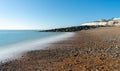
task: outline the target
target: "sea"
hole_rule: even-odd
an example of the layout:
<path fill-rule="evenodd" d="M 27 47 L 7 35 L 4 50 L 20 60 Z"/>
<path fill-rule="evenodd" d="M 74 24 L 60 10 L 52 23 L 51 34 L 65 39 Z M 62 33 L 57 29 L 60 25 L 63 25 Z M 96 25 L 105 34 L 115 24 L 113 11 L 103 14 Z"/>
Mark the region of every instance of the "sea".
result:
<path fill-rule="evenodd" d="M 53 36 L 63 34 L 59 32 L 60 33 L 56 32 L 52 33 L 54 32 L 40 32 L 36 30 L 0 30 L 0 48 L 2 48 L 2 46 L 10 45 L 13 44 L 18 43 L 24 41 L 36 39 L 41 39 L 42 38 L 43 39 L 44 38 Z"/>
<path fill-rule="evenodd" d="M 4 62 L 17 58 L 15 57 L 18 57 L 24 53 L 30 51 L 45 49 L 45 47 L 46 47 L 52 44 L 53 43 L 54 43 L 65 40 L 73 36 L 75 34 L 73 33 L 69 33 L 71 32 L 66 33 L 58 32 L 40 32 L 37 30 L 0 30 L 0 63 L 1 61 Z"/>

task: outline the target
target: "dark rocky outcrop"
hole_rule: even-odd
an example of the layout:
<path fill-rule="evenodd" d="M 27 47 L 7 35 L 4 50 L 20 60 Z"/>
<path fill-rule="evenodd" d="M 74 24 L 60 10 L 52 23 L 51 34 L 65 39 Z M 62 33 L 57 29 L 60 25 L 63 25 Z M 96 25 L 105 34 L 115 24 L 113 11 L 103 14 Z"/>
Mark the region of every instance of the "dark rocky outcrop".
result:
<path fill-rule="evenodd" d="M 73 32 L 77 31 L 84 30 L 92 29 L 100 27 L 104 27 L 106 26 L 102 26 L 98 25 L 100 26 L 76 26 L 63 28 L 59 28 L 47 30 L 42 30 L 39 32 Z"/>

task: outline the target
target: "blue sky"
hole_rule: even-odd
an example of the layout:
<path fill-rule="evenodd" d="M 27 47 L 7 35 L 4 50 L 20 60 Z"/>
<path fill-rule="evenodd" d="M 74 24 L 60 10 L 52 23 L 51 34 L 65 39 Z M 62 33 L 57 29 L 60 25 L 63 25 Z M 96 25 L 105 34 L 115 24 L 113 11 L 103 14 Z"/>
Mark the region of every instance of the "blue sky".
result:
<path fill-rule="evenodd" d="M 81 24 L 86 22 L 98 20 L 102 18 L 108 19 L 114 17 L 120 17 L 120 10 L 119 6 L 120 4 L 120 0 L 0 0 L 0 29 L 47 29 L 61 27 L 73 26 L 77 26 Z"/>

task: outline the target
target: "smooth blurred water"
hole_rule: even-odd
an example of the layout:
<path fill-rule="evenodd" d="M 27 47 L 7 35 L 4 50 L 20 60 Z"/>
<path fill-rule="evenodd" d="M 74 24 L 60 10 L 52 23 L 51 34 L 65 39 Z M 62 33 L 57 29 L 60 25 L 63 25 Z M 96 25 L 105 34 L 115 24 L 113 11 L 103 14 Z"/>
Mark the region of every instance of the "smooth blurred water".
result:
<path fill-rule="evenodd" d="M 55 35 L 58 35 L 62 33 L 45 32 L 41 32 L 28 30 L 0 30 L 0 47 L 3 46 L 16 43 L 19 42 L 23 42 L 21 41 L 27 40 L 38 39 L 48 37 Z"/>
<path fill-rule="evenodd" d="M 30 31 L 31 30 L 27 31 L 19 31 L 15 30 L 17 31 L 0 31 L 0 61 L 5 62 L 6 62 L 6 58 L 8 61 L 8 59 L 10 60 L 15 59 L 15 58 L 20 56 L 24 53 L 30 51 L 39 50 L 43 49 L 53 43 L 54 43 L 65 40 L 73 36 L 75 34 L 73 33 L 60 33 L 46 32 Z"/>

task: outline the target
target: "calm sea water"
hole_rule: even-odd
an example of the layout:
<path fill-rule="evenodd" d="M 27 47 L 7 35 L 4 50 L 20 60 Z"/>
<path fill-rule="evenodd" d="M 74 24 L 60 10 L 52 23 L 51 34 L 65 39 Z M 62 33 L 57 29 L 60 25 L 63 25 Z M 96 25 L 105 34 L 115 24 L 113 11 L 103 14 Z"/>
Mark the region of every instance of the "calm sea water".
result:
<path fill-rule="evenodd" d="M 23 42 L 21 41 L 27 40 L 38 39 L 48 37 L 55 35 L 58 35 L 62 33 L 58 33 L 46 32 L 42 32 L 27 30 L 0 30 L 0 47 L 3 46 L 13 44 L 19 42 Z"/>

